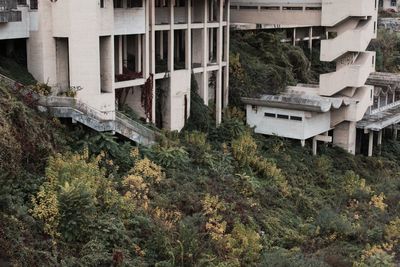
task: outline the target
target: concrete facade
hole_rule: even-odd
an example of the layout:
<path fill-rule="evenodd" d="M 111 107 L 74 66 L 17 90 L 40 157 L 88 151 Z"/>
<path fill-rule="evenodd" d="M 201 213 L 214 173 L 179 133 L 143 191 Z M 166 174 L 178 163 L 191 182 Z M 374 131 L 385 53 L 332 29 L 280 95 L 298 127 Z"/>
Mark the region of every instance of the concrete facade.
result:
<path fill-rule="evenodd" d="M 50 84 L 57 92 L 79 87 L 76 98 L 93 108 L 102 112 L 112 111 L 128 104 L 139 116 L 169 130 L 181 130 L 190 114 L 190 89 L 193 72 L 200 89 L 199 93 L 207 105 L 211 104 L 215 109 L 217 123 L 221 122 L 223 107 L 228 104 L 229 60 L 229 0 L 186 0 L 182 1 L 168 0 L 62 0 L 56 1 L 38 0 L 33 9 L 29 4 L 16 7 L 22 13 L 22 19 L 16 22 L 0 23 L 0 39 L 27 38 L 27 47 L 28 69 L 38 81 Z M 141 99 L 148 84 L 151 88 L 151 107 L 144 108 Z"/>
<path fill-rule="evenodd" d="M 390 11 L 398 12 L 398 1 L 396 0 L 379 0 L 379 7 L 381 10 Z"/>
<path fill-rule="evenodd" d="M 310 30 L 309 35 L 299 40 L 308 40 L 310 49 L 312 48 L 313 32 L 313 27 L 324 27 L 326 36 L 321 40 L 320 55 L 320 61 L 336 62 L 336 72 L 321 74 L 318 86 L 309 86 L 299 85 L 295 88 L 288 88 L 284 95 L 292 95 L 291 98 L 298 98 L 304 101 L 297 101 L 303 104 L 296 108 L 299 116 L 308 108 L 306 104 L 310 97 L 334 98 L 343 100 L 345 105 L 325 111 L 325 116 L 319 120 L 329 123 L 333 133 L 333 143 L 351 153 L 355 154 L 356 134 L 356 123 L 361 120 L 372 104 L 373 100 L 373 87 L 366 84 L 368 77 L 375 69 L 375 53 L 366 51 L 367 47 L 371 40 L 377 36 L 377 22 L 378 2 L 373 0 L 299 0 L 275 2 L 264 0 L 259 0 L 250 2 L 243 0 L 235 0 L 231 2 L 233 7 L 232 16 L 232 22 L 239 23 L 273 24 L 283 28 L 287 25 L 294 25 L 292 44 L 297 45 L 296 27 L 300 28 L 308 25 Z M 278 121 L 275 125 L 269 124 L 264 120 L 258 121 L 252 116 L 248 105 L 248 123 L 257 127 L 263 134 L 271 134 L 272 130 L 278 136 L 287 136 L 287 130 L 284 123 Z M 299 126 L 297 135 L 290 138 L 302 140 L 306 135 L 306 129 Z M 290 99 L 283 98 L 282 103 L 287 110 L 293 110 L 293 104 Z M 315 131 L 315 137 L 323 133 Z M 264 103 L 264 105 L 271 107 L 272 103 Z M 319 129 L 315 124 L 309 126 Z M 293 91 L 297 94 L 293 97 Z"/>
<path fill-rule="evenodd" d="M 217 123 L 221 122 L 223 108 L 228 105 L 229 87 L 229 29 L 231 22 L 239 29 L 270 28 L 291 28 L 293 35 L 285 41 L 294 45 L 307 40 L 311 50 L 314 40 L 321 40 L 321 61 L 336 62 L 336 70 L 331 73 L 322 74 L 318 85 L 299 85 L 288 89 L 282 96 L 256 100 L 247 100 L 247 120 L 250 125 L 256 127 L 256 132 L 301 140 L 313 139 L 313 143 L 329 140 L 351 153 L 355 153 L 357 123 L 368 113 L 383 107 L 382 96 L 376 100 L 377 90 L 366 81 L 375 68 L 375 53 L 365 51 L 370 41 L 376 37 L 379 2 L 374 0 L 295 0 L 281 1 L 259 0 L 74 0 L 40 0 L 17 6 L 0 11 L 0 40 L 27 38 L 28 69 L 38 81 L 47 83 L 59 91 L 79 88 L 77 100 L 105 115 L 103 119 L 115 120 L 115 111 L 126 105 L 133 109 L 137 115 L 161 128 L 172 130 L 182 130 L 190 113 L 191 83 L 193 78 L 198 83 L 199 93 L 205 103 L 215 109 Z M 385 99 L 387 106 L 397 102 L 396 97 L 388 94 Z M 331 139 L 323 137 L 333 129 Z M 148 98 L 149 103 L 143 105 L 143 98 Z M 381 1 L 384 8 L 387 1 Z"/>

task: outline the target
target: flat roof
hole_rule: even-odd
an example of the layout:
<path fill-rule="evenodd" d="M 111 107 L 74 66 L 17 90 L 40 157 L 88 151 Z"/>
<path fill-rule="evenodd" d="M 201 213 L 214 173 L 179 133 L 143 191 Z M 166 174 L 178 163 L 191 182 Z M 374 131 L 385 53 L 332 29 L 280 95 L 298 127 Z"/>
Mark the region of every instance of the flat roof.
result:
<path fill-rule="evenodd" d="M 295 110 L 307 111 L 323 113 L 328 112 L 333 109 L 337 109 L 344 105 L 348 105 L 353 101 L 349 99 L 342 97 L 324 97 L 312 94 L 281 94 L 279 95 L 263 95 L 259 98 L 249 98 L 243 97 L 242 100 L 245 104 L 249 105 L 253 105 L 279 108 Z"/>
<path fill-rule="evenodd" d="M 372 114 L 366 114 L 362 120 L 357 123 L 357 128 L 375 131 L 379 131 L 391 125 L 396 124 L 400 122 L 400 105 L 393 107 L 386 110 L 382 111 Z"/>

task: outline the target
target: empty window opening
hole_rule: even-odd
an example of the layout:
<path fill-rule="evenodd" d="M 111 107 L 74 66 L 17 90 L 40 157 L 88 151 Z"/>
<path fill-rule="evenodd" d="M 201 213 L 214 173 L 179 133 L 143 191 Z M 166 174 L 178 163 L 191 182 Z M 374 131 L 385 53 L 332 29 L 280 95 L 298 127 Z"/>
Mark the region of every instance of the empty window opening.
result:
<path fill-rule="evenodd" d="M 276 114 L 272 113 L 264 113 L 264 116 L 270 118 L 276 118 Z"/>
<path fill-rule="evenodd" d="M 113 4 L 114 8 L 123 8 L 123 0 L 114 0 Z"/>
<path fill-rule="evenodd" d="M 62 91 L 60 92 L 64 92 L 69 89 L 70 85 L 69 68 L 69 45 L 68 38 L 55 38 L 56 48 L 57 80 L 57 87 Z"/>
<path fill-rule="evenodd" d="M 277 118 L 280 119 L 284 119 L 288 120 L 289 118 L 289 116 L 288 115 L 278 114 L 277 113 Z"/>
<path fill-rule="evenodd" d="M 144 42 L 144 37 L 140 34 L 135 35 L 125 35 L 115 36 L 114 42 L 114 46 L 115 70 L 115 79 L 118 83 L 120 81 L 133 80 L 139 78 L 143 78 Z"/>
<path fill-rule="evenodd" d="M 127 8 L 138 8 L 143 7 L 143 0 L 127 0 Z"/>
<path fill-rule="evenodd" d="M 155 65 L 156 73 L 160 73 L 167 72 L 168 70 L 168 64 L 169 54 L 168 56 L 169 45 L 170 45 L 168 41 L 169 39 L 169 32 L 167 31 L 157 31 L 156 34 L 156 38 L 155 43 L 156 41 L 156 46 Z"/>
<path fill-rule="evenodd" d="M 278 6 L 261 6 L 261 10 L 280 10 L 280 7 Z"/>
<path fill-rule="evenodd" d="M 186 67 L 186 30 L 175 30 L 174 35 L 174 46 L 175 50 L 174 53 L 174 69 L 176 70 L 185 69 Z"/>
<path fill-rule="evenodd" d="M 192 47 L 191 45 L 192 61 L 192 68 L 198 68 L 203 66 L 204 44 L 203 46 L 203 29 L 192 29 L 191 39 Z"/>
<path fill-rule="evenodd" d="M 239 9 L 242 10 L 258 10 L 258 6 L 240 6 Z"/>
<path fill-rule="evenodd" d="M 211 64 L 211 65 L 216 63 L 217 59 L 217 48 L 218 30 L 220 29 L 214 28 L 210 28 L 208 31 L 208 43 L 209 47 L 208 52 L 209 50 L 209 56 L 208 58 L 209 62 L 207 63 Z"/>
<path fill-rule="evenodd" d="M 287 7 L 283 7 L 283 10 L 300 11 L 304 10 L 303 9 L 303 7 L 297 7 L 285 6 Z"/>
<path fill-rule="evenodd" d="M 30 9 L 33 10 L 37 10 L 38 8 L 38 0 L 30 0 Z"/>
<path fill-rule="evenodd" d="M 319 11 L 323 9 L 320 7 L 306 7 L 305 10 L 310 11 Z"/>
<path fill-rule="evenodd" d="M 298 121 L 302 121 L 304 119 L 302 117 L 296 116 L 290 116 L 290 120 Z"/>
<path fill-rule="evenodd" d="M 101 36 L 103 37 L 99 37 L 100 63 L 100 88 L 102 93 L 111 93 L 113 89 L 113 81 L 112 58 L 112 41 L 111 36 Z"/>

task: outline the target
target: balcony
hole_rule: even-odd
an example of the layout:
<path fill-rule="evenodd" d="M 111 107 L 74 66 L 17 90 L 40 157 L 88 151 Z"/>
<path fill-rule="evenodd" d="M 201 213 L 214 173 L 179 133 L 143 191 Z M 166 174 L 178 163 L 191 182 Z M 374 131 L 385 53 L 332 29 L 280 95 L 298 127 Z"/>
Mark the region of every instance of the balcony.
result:
<path fill-rule="evenodd" d="M 357 58 L 354 63 L 350 64 L 345 64 L 336 71 L 332 73 L 322 74 L 320 77 L 320 95 L 327 96 L 331 96 L 341 91 L 347 87 L 361 87 L 365 85 L 365 83 L 369 76 L 374 70 L 374 60 L 375 52 L 365 52 L 360 54 Z"/>
<path fill-rule="evenodd" d="M 342 33 L 338 33 L 337 37 L 330 39 L 321 41 L 321 51 L 320 60 L 330 62 L 335 60 L 344 54 L 348 52 L 361 52 L 365 51 L 369 44 L 371 40 L 375 37 L 374 24 L 374 20 L 370 19 L 360 21 L 359 25 L 355 27 L 357 28 L 347 30 Z"/>
<path fill-rule="evenodd" d="M 17 22 L 23 21 L 22 20 L 22 12 L 20 11 L 0 11 L 0 23 Z"/>
<path fill-rule="evenodd" d="M 377 12 L 377 1 L 371 0 L 322 0 L 322 26 L 332 27 L 344 20 L 350 17 L 359 17 L 376 16 Z"/>
<path fill-rule="evenodd" d="M 17 10 L 17 6 L 20 5 L 26 4 L 27 3 L 23 0 L 0 0 L 0 23 L 17 22 L 23 21 L 22 20 L 22 15 L 21 11 Z"/>

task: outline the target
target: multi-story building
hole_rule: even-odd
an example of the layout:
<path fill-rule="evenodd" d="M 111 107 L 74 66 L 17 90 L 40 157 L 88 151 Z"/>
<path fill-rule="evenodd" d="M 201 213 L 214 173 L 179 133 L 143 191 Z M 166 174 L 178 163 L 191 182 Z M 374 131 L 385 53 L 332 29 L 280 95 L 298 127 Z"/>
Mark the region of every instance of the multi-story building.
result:
<path fill-rule="evenodd" d="M 386 11 L 398 12 L 398 5 L 397 0 L 379 0 L 379 9 Z"/>
<path fill-rule="evenodd" d="M 27 5 L 16 5 L 17 0 L 1 0 L 13 4 L 12 8 L 7 8 L 7 13 L 0 11 L 0 18 L 11 19 L 14 13 L 18 14 L 18 22 L 0 24 L 0 39 L 9 38 L 27 38 L 27 53 L 28 69 L 38 81 L 50 84 L 56 91 L 64 91 L 71 87 L 78 88 L 77 99 L 94 109 L 104 114 L 104 119 L 112 120 L 116 111 L 124 105 L 130 106 L 140 116 L 154 123 L 161 128 L 176 130 L 182 129 L 190 113 L 190 89 L 192 76 L 197 80 L 200 89 L 199 93 L 207 104 L 214 105 L 217 123 L 221 121 L 222 107 L 227 105 L 229 72 L 228 68 L 229 50 L 229 0 L 53 0 L 33 0 Z"/>
<path fill-rule="evenodd" d="M 129 106 L 141 117 L 161 128 L 172 130 L 181 130 L 190 113 L 191 81 L 195 80 L 199 86 L 199 93 L 204 102 L 215 109 L 217 124 L 221 121 L 222 108 L 228 104 L 229 72 L 229 28 L 231 20 L 239 29 L 270 28 L 290 28 L 288 38 L 282 40 L 296 45 L 300 42 L 307 41 L 310 49 L 320 42 L 321 61 L 336 62 L 336 72 L 321 74 L 319 84 L 307 85 L 301 84 L 289 88 L 281 95 L 266 95 L 257 99 L 243 99 L 247 106 L 247 119 L 249 124 L 256 127 L 256 132 L 301 140 L 303 145 L 306 139 L 313 139 L 315 153 L 317 141 L 332 142 L 352 153 L 356 153 L 356 144 L 366 134 L 373 143 L 374 132 L 378 130 L 378 144 L 381 137 L 381 128 L 371 123 L 379 112 L 387 111 L 380 99 L 376 100 L 381 91 L 374 83 L 365 83 L 375 66 L 375 53 L 366 51 L 369 41 L 376 36 L 378 1 L 372 0 L 292 0 L 286 1 L 252 0 L 184 0 L 31 0 L 27 3 L 23 0 L 0 0 L 0 47 L 12 49 L 14 42 L 22 43 L 26 51 L 28 68 L 37 80 L 51 85 L 55 91 L 64 91 L 70 88 L 79 88 L 76 98 L 83 106 L 72 118 L 96 129 L 117 131 L 134 140 L 141 140 L 135 133 L 139 126 L 129 128 L 117 111 L 125 105 Z M 397 94 L 385 97 L 388 108 L 397 108 Z M 67 116 L 61 100 L 61 108 L 55 113 L 61 116 Z M 392 125 L 398 121 L 390 117 L 385 124 Z M 93 123 L 93 113 L 96 119 L 107 123 Z M 115 120 L 120 124 L 109 124 Z M 53 107 L 57 101 L 51 100 Z M 81 114 L 87 112 L 85 119 Z"/>
<path fill-rule="evenodd" d="M 274 134 L 290 138 L 301 140 L 303 144 L 306 139 L 312 138 L 315 145 L 317 140 L 328 141 L 333 140 L 334 144 L 343 148 L 351 153 L 356 153 L 356 144 L 357 122 L 361 120 L 373 101 L 373 87 L 366 84 L 367 79 L 375 67 L 375 53 L 366 51 L 371 39 L 376 37 L 378 2 L 373 0 L 305 0 L 277 1 L 259 0 L 250 2 L 243 0 L 234 0 L 231 5 L 231 19 L 233 23 L 272 24 L 282 27 L 286 25 L 295 25 L 303 31 L 303 40 L 308 37 L 304 32 L 304 27 L 309 29 L 308 39 L 312 48 L 313 28 L 322 28 L 325 34 L 320 47 L 320 61 L 336 62 L 336 72 L 321 74 L 319 84 L 313 85 L 299 85 L 295 87 L 290 87 L 282 94 L 277 96 L 269 95 L 264 96 L 260 99 L 243 99 L 247 106 L 247 119 L 249 124 L 256 127 L 256 132 L 270 135 Z M 297 42 L 296 30 L 293 30 L 293 45 Z M 326 136 L 333 130 L 330 138 Z"/>
<path fill-rule="evenodd" d="M 39 1 L 39 18 L 44 19 L 39 31 L 31 35 L 30 41 L 42 43 L 48 41 L 55 58 L 49 62 L 49 54 L 42 53 L 44 65 L 48 64 L 50 68 L 37 71 L 36 57 L 40 56 L 40 52 L 34 50 L 30 54 L 30 68 L 33 74 L 41 80 L 50 79 L 51 83 L 60 87 L 77 86 L 82 87 L 78 97 L 99 110 L 113 110 L 124 104 L 130 106 L 141 116 L 153 121 L 157 126 L 173 130 L 181 130 L 189 114 L 190 90 L 192 71 L 200 85 L 200 93 L 206 103 L 211 99 L 216 101 L 217 122 L 221 119 L 223 95 L 227 95 L 228 72 L 226 67 L 228 59 L 227 54 L 229 34 L 227 30 L 228 24 L 228 2 L 221 0 L 188 1 L 124 0 L 96 0 L 86 1 L 60 0 L 56 2 Z M 152 95 L 151 103 L 142 103 L 143 90 L 152 90 L 146 93 Z M 52 30 L 46 29 L 47 13 L 52 15 Z M 214 77 L 214 87 L 209 86 Z M 146 80 L 151 88 L 145 86 Z M 85 10 L 84 17 L 80 11 Z M 43 46 L 43 51 L 49 51 Z M 33 49 L 38 47 L 32 44 Z"/>

